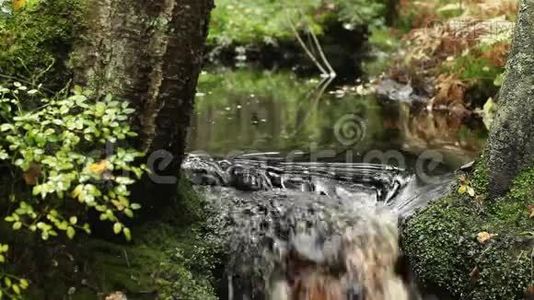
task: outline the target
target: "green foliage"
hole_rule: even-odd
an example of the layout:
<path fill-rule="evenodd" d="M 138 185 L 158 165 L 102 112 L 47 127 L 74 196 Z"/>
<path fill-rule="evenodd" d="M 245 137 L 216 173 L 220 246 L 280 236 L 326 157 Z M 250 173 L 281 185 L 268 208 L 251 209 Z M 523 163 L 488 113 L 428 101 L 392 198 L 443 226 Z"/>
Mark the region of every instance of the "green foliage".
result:
<path fill-rule="evenodd" d="M 360 25 L 380 22 L 384 6 L 381 0 L 305 0 L 297 2 L 291 0 L 277 1 L 249 0 L 245 1 L 233 0 L 216 0 L 216 7 L 213 11 L 208 43 L 214 45 L 275 43 L 280 40 L 294 40 L 295 38 L 292 28 L 292 23 L 298 30 L 311 30 L 317 34 L 321 34 L 329 21 L 335 20 L 355 25 Z"/>
<path fill-rule="evenodd" d="M 529 209 L 534 193 L 534 168 L 517 177 L 509 194 L 502 199 L 493 201 L 485 200 L 482 206 L 472 197 L 466 194 L 453 194 L 439 200 L 417 214 L 406 222 L 403 229 L 403 247 L 418 277 L 424 285 L 446 290 L 454 296 L 464 299 L 522 299 L 527 289 L 534 281 L 533 257 L 534 249 L 532 245 L 534 238 L 532 233 L 533 219 L 529 217 Z M 485 186 L 484 171 L 478 166 L 479 173 L 468 181 L 475 187 Z M 488 238 L 480 239 L 481 234 L 488 234 Z M 464 180 L 459 186 L 468 182 Z"/>
<path fill-rule="evenodd" d="M 273 43 L 279 39 L 291 39 L 293 35 L 290 24 L 293 22 L 305 22 L 311 25 L 316 30 L 320 29 L 317 23 L 311 14 L 319 8 L 321 4 L 321 0 L 306 0 L 295 5 L 285 1 L 256 1 L 216 0 L 216 7 L 213 11 L 209 37 L 207 41 L 211 44 L 226 45 L 234 43 L 244 44 L 259 43 Z M 303 19 L 300 14 L 305 16 Z"/>
<path fill-rule="evenodd" d="M 375 27 L 383 24 L 383 16 L 385 12 L 385 1 L 375 0 L 338 0 L 333 2 L 337 4 L 338 10 L 337 17 L 340 21 L 354 25 L 368 24 Z"/>
<path fill-rule="evenodd" d="M 0 299 L 7 298 L 16 299 L 20 299 L 22 291 L 28 288 L 29 282 L 25 279 L 17 277 L 11 274 L 6 273 L 3 269 L 0 269 Z M 0 265 L 5 264 L 5 258 L 9 249 L 9 245 L 4 244 L 0 244 Z"/>
<path fill-rule="evenodd" d="M 111 222 L 114 234 L 123 234 L 126 239 L 131 239 L 130 229 L 122 223 L 124 218 L 133 218 L 135 210 L 139 209 L 140 205 L 129 201 L 129 186 L 144 173 L 145 167 L 133 163 L 143 154 L 130 147 L 118 144 L 136 135 L 128 125 L 128 120 L 133 111 L 125 101 L 119 101 L 110 96 L 100 99 L 94 98 L 90 92 L 77 87 L 70 96 L 59 96 L 51 98 L 40 98 L 43 94 L 37 89 L 30 89 L 17 81 L 4 87 L 0 86 L 0 116 L 4 122 L 0 126 L 0 152 L 3 166 L 11 169 L 11 175 L 1 179 L 12 187 L 5 197 L 9 198 L 9 209 L 4 220 L 10 224 L 13 231 L 26 230 L 38 234 L 43 241 L 62 233 L 70 240 L 80 231 L 90 234 L 91 228 L 87 219 L 87 210 L 97 211 L 101 221 Z"/>
<path fill-rule="evenodd" d="M 83 1 L 75 0 L 42 0 L 32 5 L 27 4 L 22 10 L 12 13 L 0 14 L 0 43 L 2 47 L 0 54 L 0 76 L 27 80 L 34 83 L 39 82 L 43 83 L 47 88 L 56 89 L 63 88 L 62 84 L 70 78 L 70 73 L 67 66 L 69 53 L 83 25 L 81 20 L 85 19 L 81 15 Z"/>

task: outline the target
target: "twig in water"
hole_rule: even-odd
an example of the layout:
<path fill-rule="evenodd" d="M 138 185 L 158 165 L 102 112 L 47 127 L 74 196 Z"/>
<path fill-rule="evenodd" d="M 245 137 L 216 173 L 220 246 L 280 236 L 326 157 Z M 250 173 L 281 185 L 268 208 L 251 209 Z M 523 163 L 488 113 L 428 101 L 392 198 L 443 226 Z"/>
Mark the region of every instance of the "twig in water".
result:
<path fill-rule="evenodd" d="M 310 50 L 302 39 L 295 26 L 289 17 L 290 16 L 287 16 L 288 22 L 300 45 L 308 56 L 316 66 L 321 72 L 323 77 L 324 76 L 328 76 L 329 77 L 330 75 L 326 69 L 322 66 Z"/>

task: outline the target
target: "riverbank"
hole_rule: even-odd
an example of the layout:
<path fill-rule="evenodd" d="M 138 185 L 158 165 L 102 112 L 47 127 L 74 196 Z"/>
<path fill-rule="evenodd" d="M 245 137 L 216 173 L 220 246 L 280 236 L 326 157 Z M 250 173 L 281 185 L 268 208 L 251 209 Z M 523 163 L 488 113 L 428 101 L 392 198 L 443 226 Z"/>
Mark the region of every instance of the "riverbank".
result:
<path fill-rule="evenodd" d="M 533 298 L 534 268 L 534 235 L 532 231 L 534 223 L 534 213 L 532 199 L 534 192 L 534 170 L 530 169 L 517 176 L 511 189 L 504 198 L 492 199 L 488 196 L 487 187 L 488 183 L 482 159 L 473 172 L 459 175 L 459 179 L 448 196 L 438 199 L 406 221 L 402 230 L 402 248 L 422 288 L 445 291 L 455 298 L 480 300 L 493 299 L 529 299 Z"/>

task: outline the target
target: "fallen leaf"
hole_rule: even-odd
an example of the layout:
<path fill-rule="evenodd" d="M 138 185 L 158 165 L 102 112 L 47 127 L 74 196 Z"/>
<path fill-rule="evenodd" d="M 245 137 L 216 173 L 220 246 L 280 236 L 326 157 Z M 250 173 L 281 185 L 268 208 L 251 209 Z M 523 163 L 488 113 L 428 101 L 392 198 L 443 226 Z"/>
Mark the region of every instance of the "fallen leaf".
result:
<path fill-rule="evenodd" d="M 40 177 L 41 173 L 41 166 L 37 164 L 33 163 L 28 167 L 30 168 L 23 173 L 23 178 L 26 184 L 31 186 L 36 185 L 39 177 Z"/>
<path fill-rule="evenodd" d="M 528 206 L 529 214 L 529 218 L 534 218 L 534 204 Z"/>
<path fill-rule="evenodd" d="M 468 193 L 471 197 L 474 197 L 475 196 L 475 192 L 473 188 L 472 187 L 468 187 L 467 189 Z"/>
<path fill-rule="evenodd" d="M 477 239 L 480 244 L 484 244 L 486 243 L 494 237 L 498 235 L 496 234 L 491 234 L 487 232 L 483 231 L 485 232 L 479 232 L 477 235 Z"/>

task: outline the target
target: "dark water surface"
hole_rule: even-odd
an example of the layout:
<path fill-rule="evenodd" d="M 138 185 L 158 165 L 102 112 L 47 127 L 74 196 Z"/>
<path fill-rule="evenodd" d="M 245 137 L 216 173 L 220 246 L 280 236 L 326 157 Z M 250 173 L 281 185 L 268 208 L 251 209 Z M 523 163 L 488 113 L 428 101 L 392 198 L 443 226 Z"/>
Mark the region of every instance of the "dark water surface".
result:
<path fill-rule="evenodd" d="M 441 162 L 440 166 L 444 169 L 450 171 L 475 158 L 485 143 L 486 131 L 482 122 L 446 111 L 430 112 L 423 107 L 418 107 L 404 103 L 380 101 L 371 95 L 361 95 L 361 89 L 342 87 L 327 84 L 319 78 L 305 79 L 299 78 L 290 71 L 265 71 L 243 68 L 235 70 L 215 70 L 201 74 L 194 117 L 188 143 L 190 151 L 204 151 L 212 155 L 224 157 L 253 152 L 280 152 L 282 156 L 299 151 L 310 154 L 303 159 L 343 162 L 366 162 L 385 163 L 413 169 L 422 153 L 429 156 L 425 151 L 432 150 L 430 156 Z"/>

